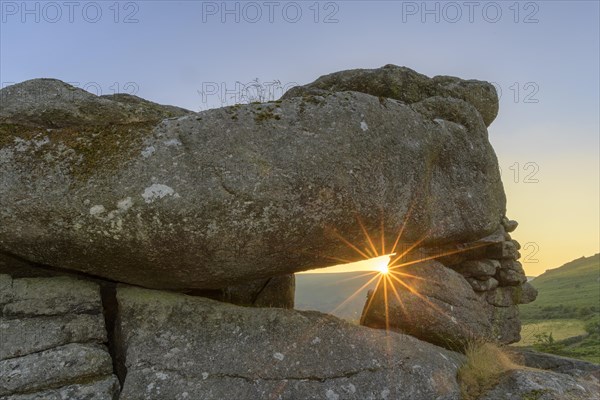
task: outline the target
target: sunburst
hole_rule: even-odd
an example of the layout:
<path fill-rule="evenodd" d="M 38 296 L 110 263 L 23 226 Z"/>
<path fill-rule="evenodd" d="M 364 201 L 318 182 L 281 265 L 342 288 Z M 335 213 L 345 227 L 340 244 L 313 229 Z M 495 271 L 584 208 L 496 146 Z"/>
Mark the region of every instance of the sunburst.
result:
<path fill-rule="evenodd" d="M 355 252 L 364 260 L 376 260 L 373 270 L 344 280 L 365 278 L 369 277 L 366 282 L 330 312 L 333 314 L 350 302 L 374 283 L 374 290 L 363 312 L 367 313 L 377 293 L 383 296 L 385 309 L 386 329 L 390 330 L 390 301 L 392 297 L 401 308 L 406 312 L 399 290 L 407 291 L 418 297 L 428 306 L 449 318 L 452 318 L 417 290 L 417 286 L 413 282 L 426 280 L 431 282 L 432 279 L 404 272 L 403 268 L 422 262 L 472 250 L 486 244 L 480 244 L 458 249 L 441 252 L 432 255 L 418 256 L 412 254 L 419 250 L 426 240 L 430 237 L 433 232 L 427 232 L 419 239 L 400 249 L 407 221 L 410 216 L 411 208 L 407 214 L 394 240 L 391 248 L 386 248 L 385 227 L 382 219 L 379 228 L 379 236 L 378 241 L 370 234 L 362 220 L 356 215 L 358 224 L 364 236 L 362 244 L 354 244 L 338 232 L 334 231 L 335 235 L 346 245 Z"/>

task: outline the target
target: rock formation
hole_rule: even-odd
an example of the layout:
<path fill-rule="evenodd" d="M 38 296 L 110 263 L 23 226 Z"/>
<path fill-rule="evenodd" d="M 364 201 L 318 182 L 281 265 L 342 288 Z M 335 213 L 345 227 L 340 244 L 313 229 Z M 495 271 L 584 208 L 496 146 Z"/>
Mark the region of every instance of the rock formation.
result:
<path fill-rule="evenodd" d="M 325 314 L 281 309 L 242 307 L 200 297 L 121 285 L 113 292 L 100 297 L 98 285 L 70 278 L 56 277 L 14 279 L 0 274 L 0 303 L 2 307 L 0 355 L 0 398 L 9 400 L 44 400 L 85 399 L 89 400 L 174 399 L 309 399 L 356 399 L 461 400 L 461 383 L 456 373 L 465 360 L 464 356 L 404 334 L 354 325 Z M 524 398 L 535 395 L 548 400 L 589 400 L 597 392 L 600 367 L 593 364 L 530 352 L 522 352 L 514 356 L 530 368 L 518 368 L 507 372 L 483 398 L 487 400 L 513 399 L 509 392 Z M 111 350 L 110 355 L 105 345 L 108 339 Z M 108 336 L 104 326 L 111 327 Z"/>
<path fill-rule="evenodd" d="M 196 113 L 126 95 L 96 96 L 53 79 L 38 79 L 0 89 L 0 399 L 85 399 L 362 399 L 459 400 L 462 386 L 456 375 L 466 356 L 454 351 L 474 337 L 506 343 L 519 339 L 518 304 L 535 300 L 536 292 L 527 282 L 519 261 L 519 244 L 509 236 L 517 224 L 505 217 L 505 199 L 496 157 L 486 134 L 498 111 L 498 97 L 490 83 L 443 76 L 430 78 L 404 67 L 388 66 L 379 69 L 342 71 L 289 91 L 281 101 L 236 106 Z M 322 313 L 293 311 L 294 272 L 359 258 L 354 249 L 365 245 L 365 234 L 383 238 L 382 254 L 397 246 L 411 249 L 393 272 L 403 273 L 404 286 L 372 292 L 359 327 Z M 596 366 L 522 353 L 523 364 L 552 371 L 517 369 L 508 372 L 485 399 L 503 399 L 508 391 L 524 398 L 547 386 L 543 399 L 588 399 L 597 391 Z"/>
<path fill-rule="evenodd" d="M 496 231 L 505 212 L 505 199 L 496 158 L 487 136 L 486 125 L 478 108 L 497 108 L 497 99 L 489 83 L 444 78 L 431 80 L 405 68 L 384 67 L 373 73 L 395 77 L 394 90 L 402 94 L 406 84 L 413 92 L 426 85 L 428 90 L 410 103 L 380 96 L 381 92 L 321 90 L 319 95 L 294 97 L 292 92 L 283 101 L 235 106 L 198 113 L 190 113 L 129 97 L 98 97 L 55 80 L 33 80 L 2 89 L 0 117 L 0 251 L 34 262 L 146 287 L 173 289 L 217 289 L 244 282 L 335 264 L 335 259 L 360 259 L 339 237 L 340 232 L 351 244 L 364 241 L 360 220 L 370 233 L 378 236 L 382 218 L 389 249 L 402 226 L 406 243 L 422 240 L 423 247 L 476 241 Z"/>
<path fill-rule="evenodd" d="M 399 273 L 398 277 L 408 286 L 393 282 L 393 289 L 380 284 L 373 293 L 369 294 L 361 319 L 361 324 L 373 327 L 398 330 L 439 345 L 450 348 L 461 348 L 475 340 L 490 340 L 502 343 L 513 343 L 519 341 L 521 326 L 518 314 L 518 304 L 526 304 L 535 300 L 538 292 L 527 281 L 523 268 L 517 260 L 520 256 L 518 242 L 512 239 L 506 229 L 516 229 L 516 222 L 505 219 L 499 231 L 478 242 L 439 249 L 441 256 L 437 258 L 446 265 L 438 261 L 411 264 L 421 258 L 426 259 L 435 255 L 417 251 L 406 256 L 410 265 L 392 269 L 391 274 Z"/>

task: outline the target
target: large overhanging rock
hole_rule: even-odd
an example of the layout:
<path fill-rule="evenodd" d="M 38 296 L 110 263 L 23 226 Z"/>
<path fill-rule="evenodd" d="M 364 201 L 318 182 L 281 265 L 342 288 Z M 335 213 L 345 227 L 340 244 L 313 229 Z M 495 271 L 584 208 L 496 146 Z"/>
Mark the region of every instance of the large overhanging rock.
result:
<path fill-rule="evenodd" d="M 334 264 L 336 259 L 356 260 L 359 256 L 339 238 L 340 234 L 349 242 L 363 247 L 364 237 L 359 219 L 368 233 L 378 236 L 382 221 L 388 251 L 403 225 L 403 242 L 420 242 L 424 246 L 472 242 L 496 231 L 505 212 L 505 198 L 495 154 L 489 142 L 483 116 L 465 95 L 431 92 L 411 104 L 358 92 L 321 91 L 321 95 L 294 97 L 278 102 L 244 105 L 192 113 L 127 96 L 97 97 L 54 80 L 34 80 L 2 89 L 0 119 L 0 251 L 29 261 L 78 271 L 119 281 L 155 288 L 183 289 L 188 288 L 209 289 Z M 453 78 L 454 86 L 463 86 L 459 78 Z"/>

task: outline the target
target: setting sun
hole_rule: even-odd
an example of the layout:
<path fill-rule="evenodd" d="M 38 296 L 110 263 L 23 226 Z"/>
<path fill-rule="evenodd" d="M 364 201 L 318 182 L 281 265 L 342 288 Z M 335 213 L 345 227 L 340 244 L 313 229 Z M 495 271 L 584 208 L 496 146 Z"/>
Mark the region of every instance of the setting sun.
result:
<path fill-rule="evenodd" d="M 391 257 L 391 256 L 396 255 L 394 254 L 396 253 L 384 256 L 371 260 L 374 264 L 374 269 L 380 273 L 383 274 L 387 274 L 389 271 L 389 264 Z"/>

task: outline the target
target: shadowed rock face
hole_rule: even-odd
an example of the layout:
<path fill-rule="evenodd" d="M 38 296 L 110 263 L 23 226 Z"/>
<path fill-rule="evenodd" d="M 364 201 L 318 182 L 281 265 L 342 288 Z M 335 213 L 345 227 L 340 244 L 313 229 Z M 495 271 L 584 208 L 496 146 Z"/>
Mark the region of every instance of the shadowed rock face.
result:
<path fill-rule="evenodd" d="M 0 251 L 30 261 L 153 288 L 184 289 L 215 289 L 240 283 L 337 263 L 336 259 L 356 260 L 360 257 L 341 241 L 336 231 L 352 243 L 363 246 L 364 238 L 358 218 L 372 236 L 378 236 L 382 220 L 388 250 L 404 225 L 403 241 L 414 242 L 424 237 L 423 246 L 463 243 L 476 240 L 496 231 L 505 212 L 505 198 L 497 164 L 482 115 L 465 94 L 434 91 L 410 104 L 365 93 L 328 91 L 316 96 L 290 97 L 280 102 L 245 105 L 191 113 L 133 98 L 93 96 L 55 80 L 33 80 L 0 90 L 3 106 L 0 115 Z M 472 85 L 453 77 L 453 88 Z M 64 91 L 75 94 L 67 96 L 45 95 Z"/>
<path fill-rule="evenodd" d="M 380 283 L 370 295 L 361 318 L 361 325 L 377 328 L 386 328 L 400 331 L 446 348 L 461 350 L 476 339 L 489 339 L 492 335 L 492 327 L 485 309 L 486 304 L 479 298 L 465 279 L 459 274 L 437 262 L 432 261 L 401 268 L 400 272 L 406 275 L 395 275 L 396 279 L 392 279 L 393 288 L 389 287 L 391 283 Z M 400 285 L 396 278 L 405 283 Z"/>

